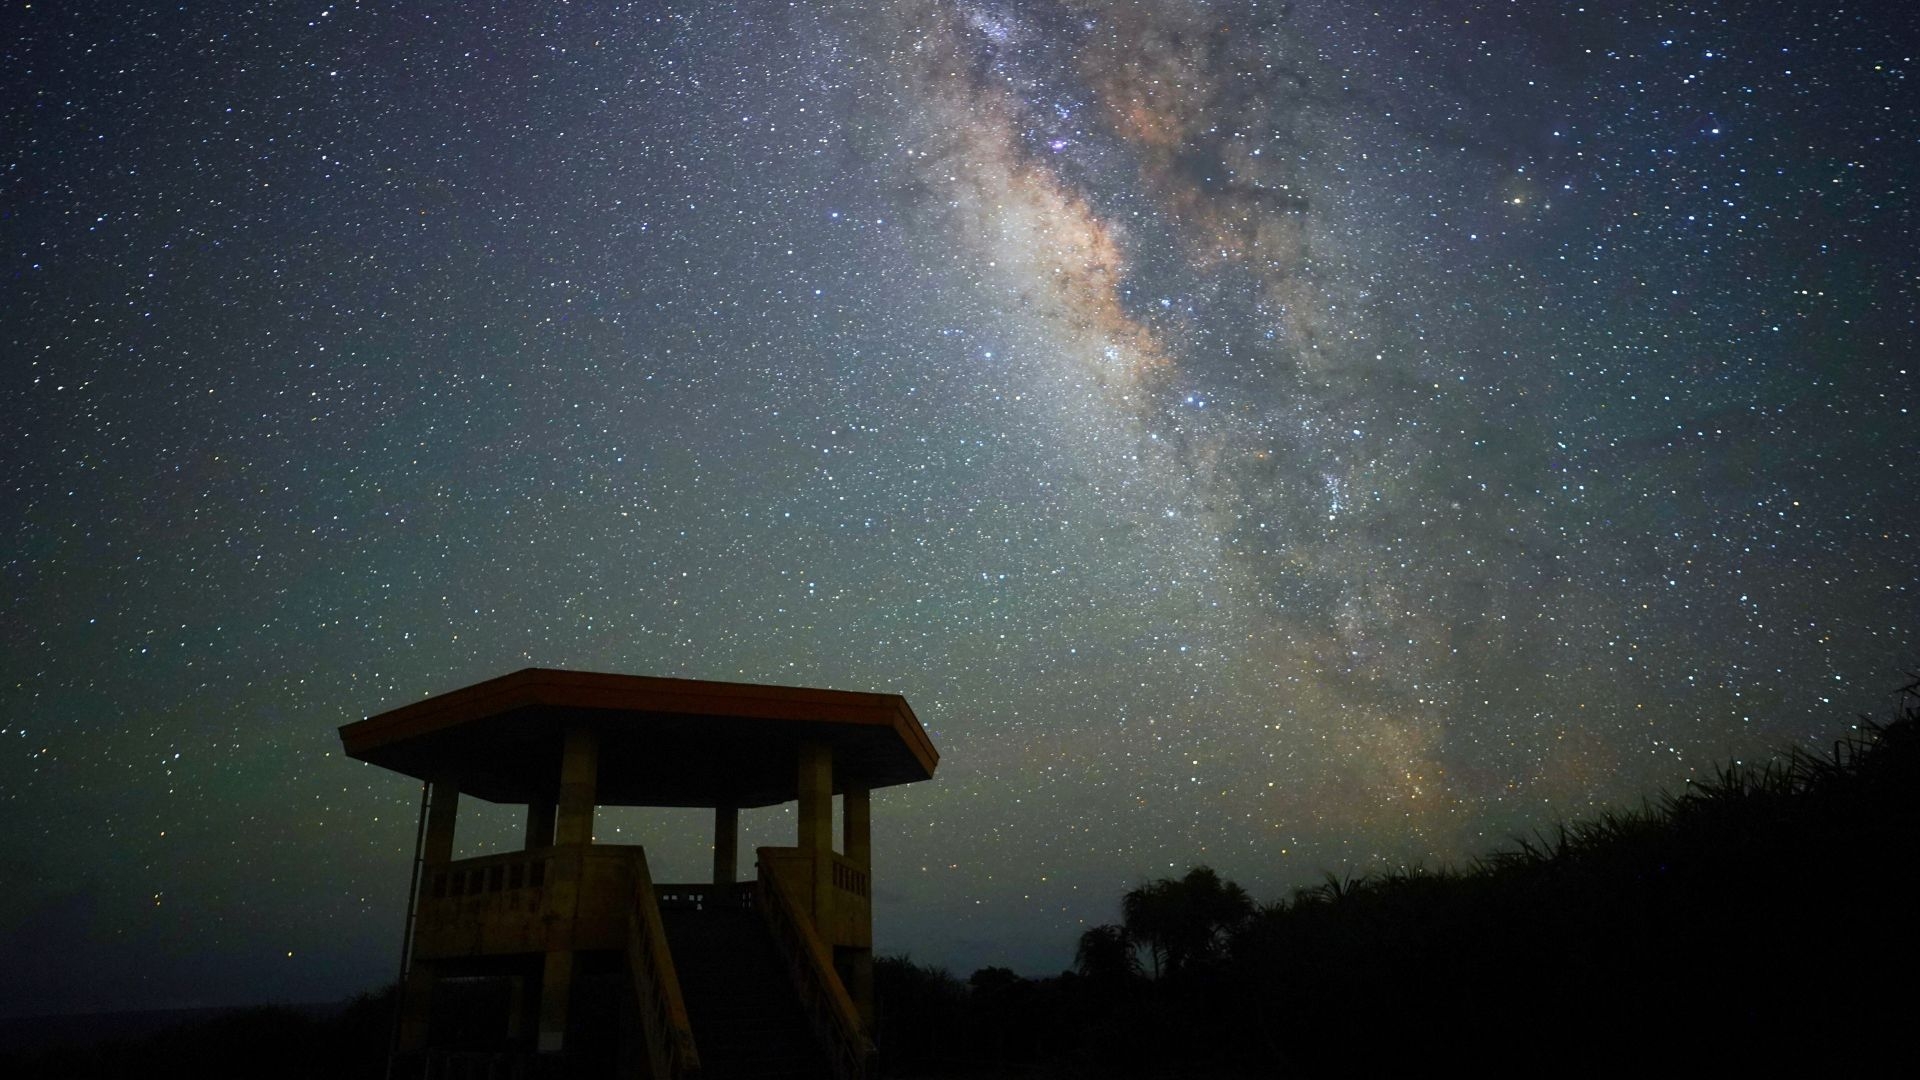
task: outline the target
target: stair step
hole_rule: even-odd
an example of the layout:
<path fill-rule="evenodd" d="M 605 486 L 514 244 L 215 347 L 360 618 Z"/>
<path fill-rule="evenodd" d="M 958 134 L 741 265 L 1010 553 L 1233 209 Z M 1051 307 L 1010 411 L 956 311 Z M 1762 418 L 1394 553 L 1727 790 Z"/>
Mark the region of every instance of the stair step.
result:
<path fill-rule="evenodd" d="M 760 917 L 751 911 L 678 909 L 662 912 L 668 941 L 705 1075 L 710 1080 L 813 1080 L 831 1075 L 791 985 L 785 967 Z"/>

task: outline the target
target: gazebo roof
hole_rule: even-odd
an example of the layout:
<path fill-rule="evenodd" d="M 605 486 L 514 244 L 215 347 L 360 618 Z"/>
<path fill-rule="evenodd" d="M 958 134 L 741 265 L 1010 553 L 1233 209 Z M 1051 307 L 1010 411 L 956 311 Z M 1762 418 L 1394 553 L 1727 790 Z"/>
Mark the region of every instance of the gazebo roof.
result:
<path fill-rule="evenodd" d="M 939 756 L 905 699 L 899 695 L 529 668 L 390 710 L 339 729 L 348 756 L 421 779 L 452 781 L 464 793 L 503 804 L 552 799 L 557 782 L 562 740 L 567 727 L 583 723 L 597 732 L 600 749 L 596 804 L 641 806 L 764 806 L 797 799 L 797 754 L 802 742 L 823 742 L 832 747 L 834 791 L 853 785 L 875 788 L 931 779 Z"/>

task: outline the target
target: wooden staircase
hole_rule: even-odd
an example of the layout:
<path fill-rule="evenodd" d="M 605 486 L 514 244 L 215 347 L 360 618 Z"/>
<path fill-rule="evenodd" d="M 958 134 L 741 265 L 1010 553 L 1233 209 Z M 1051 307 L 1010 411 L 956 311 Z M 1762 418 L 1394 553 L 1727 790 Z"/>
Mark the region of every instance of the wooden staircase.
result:
<path fill-rule="evenodd" d="M 702 1075 L 713 1080 L 830 1080 L 832 1074 L 761 914 L 743 907 L 668 907 L 660 912 L 700 1058 Z"/>

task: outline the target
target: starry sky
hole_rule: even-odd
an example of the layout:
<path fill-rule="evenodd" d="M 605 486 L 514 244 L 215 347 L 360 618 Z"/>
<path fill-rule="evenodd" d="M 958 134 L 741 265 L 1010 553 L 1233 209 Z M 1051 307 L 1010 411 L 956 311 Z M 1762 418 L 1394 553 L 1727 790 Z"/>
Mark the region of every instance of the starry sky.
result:
<path fill-rule="evenodd" d="M 902 0 L 886 3 L 7 3 L 0 147 L 0 871 L 1 1013 L 333 999 L 393 977 L 419 785 L 341 757 L 338 724 L 527 665 L 903 692 L 944 754 L 936 782 L 884 791 L 874 805 L 879 948 L 950 967 L 1055 972 L 1129 885 L 1206 861 L 1263 899 L 1335 873 L 1468 858 L 1529 830 L 1677 785 L 1714 763 L 1827 742 L 1884 706 L 1920 650 L 1916 317 L 1917 25 L 1903 5 L 1766 2 Z M 707 863 L 698 812 L 603 812 L 599 839 L 649 845 L 657 880 L 697 878 Z M 467 803 L 462 852 L 514 845 L 518 811 Z M 789 811 L 748 811 L 742 845 L 791 842 Z"/>

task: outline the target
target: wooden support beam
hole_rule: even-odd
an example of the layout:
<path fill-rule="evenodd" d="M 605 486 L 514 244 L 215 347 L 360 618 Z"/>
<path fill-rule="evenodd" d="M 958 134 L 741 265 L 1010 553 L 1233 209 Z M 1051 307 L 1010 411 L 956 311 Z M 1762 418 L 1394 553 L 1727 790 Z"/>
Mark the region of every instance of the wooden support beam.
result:
<path fill-rule="evenodd" d="M 843 853 L 863 873 L 871 874 L 871 814 L 870 789 L 863 786 L 848 785 L 843 794 Z"/>
<path fill-rule="evenodd" d="M 431 785 L 426 838 L 422 850 L 422 863 L 428 867 L 444 867 L 452 858 L 460 792 L 457 784 L 442 778 Z"/>
<path fill-rule="evenodd" d="M 558 796 L 556 828 L 554 842 L 556 846 L 591 843 L 598 769 L 598 746 L 595 731 L 583 725 L 575 725 L 565 732 Z"/>
<path fill-rule="evenodd" d="M 719 885 L 735 884 L 737 880 L 738 848 L 738 807 L 720 806 L 715 808 L 715 823 L 713 853 L 713 883 Z"/>

